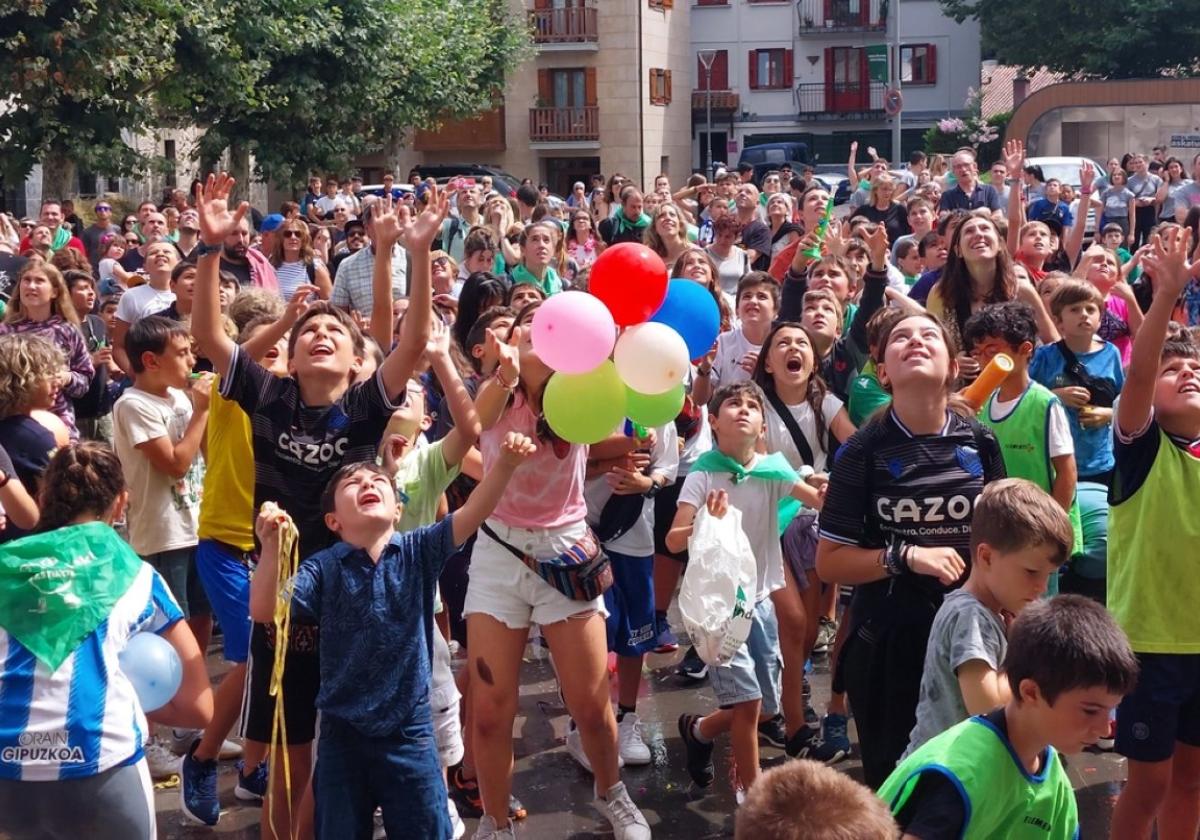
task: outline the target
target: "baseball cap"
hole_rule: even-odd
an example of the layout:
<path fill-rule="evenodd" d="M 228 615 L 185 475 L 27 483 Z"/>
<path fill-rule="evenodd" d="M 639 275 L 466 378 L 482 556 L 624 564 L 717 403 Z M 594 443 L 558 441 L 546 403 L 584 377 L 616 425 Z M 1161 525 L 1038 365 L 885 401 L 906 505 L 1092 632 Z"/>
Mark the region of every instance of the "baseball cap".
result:
<path fill-rule="evenodd" d="M 351 219 L 344 224 L 343 231 L 347 236 L 354 229 L 359 229 L 365 231 L 365 222 L 361 219 Z"/>
<path fill-rule="evenodd" d="M 267 216 L 263 218 L 260 228 L 260 232 L 265 233 L 272 232 L 278 229 L 284 222 L 284 218 L 281 214 L 275 213 Z"/>

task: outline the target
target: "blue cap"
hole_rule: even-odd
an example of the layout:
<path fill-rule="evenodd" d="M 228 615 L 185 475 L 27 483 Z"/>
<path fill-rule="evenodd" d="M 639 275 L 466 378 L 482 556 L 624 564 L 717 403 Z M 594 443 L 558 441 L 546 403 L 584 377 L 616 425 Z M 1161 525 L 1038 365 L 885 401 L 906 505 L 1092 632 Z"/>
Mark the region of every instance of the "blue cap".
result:
<path fill-rule="evenodd" d="M 264 217 L 261 223 L 260 232 L 265 233 L 272 232 L 281 227 L 284 222 L 284 218 L 281 214 L 275 213 Z"/>

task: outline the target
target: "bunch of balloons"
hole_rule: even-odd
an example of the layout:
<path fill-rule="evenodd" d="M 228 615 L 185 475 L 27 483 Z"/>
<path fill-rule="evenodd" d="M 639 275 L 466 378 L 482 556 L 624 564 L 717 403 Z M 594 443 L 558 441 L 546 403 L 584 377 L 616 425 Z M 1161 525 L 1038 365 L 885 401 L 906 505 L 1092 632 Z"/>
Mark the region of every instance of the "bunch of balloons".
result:
<path fill-rule="evenodd" d="M 549 297 L 535 313 L 532 323 L 532 348 L 546 365 L 554 370 L 543 395 L 543 411 L 549 426 L 564 440 L 588 445 L 608 437 L 626 417 L 640 426 L 655 427 L 673 420 L 681 409 L 685 398 L 684 382 L 691 360 L 701 358 L 709 351 L 719 332 L 719 312 L 712 294 L 700 284 L 686 279 L 670 279 L 662 259 L 647 247 L 633 243 L 624 243 L 608 247 L 591 267 L 588 292 L 570 291 Z"/>

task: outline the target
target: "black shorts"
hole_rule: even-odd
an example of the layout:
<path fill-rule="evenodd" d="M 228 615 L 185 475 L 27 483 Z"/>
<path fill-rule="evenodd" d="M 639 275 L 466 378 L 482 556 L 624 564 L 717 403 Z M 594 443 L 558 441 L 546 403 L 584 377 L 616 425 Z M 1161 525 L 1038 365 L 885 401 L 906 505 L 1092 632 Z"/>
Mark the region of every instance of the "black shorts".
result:
<path fill-rule="evenodd" d="M 680 493 L 685 476 L 680 476 L 677 480 L 657 493 L 654 499 L 654 536 L 655 554 L 667 556 L 686 564 L 688 559 L 688 555 L 686 549 L 680 552 L 673 552 L 667 549 L 666 542 L 666 536 L 670 529 L 674 520 Z"/>
<path fill-rule="evenodd" d="M 1146 762 L 1164 761 L 1172 757 L 1177 741 L 1190 746 L 1200 746 L 1200 654 L 1156 654 L 1138 653 L 1140 671 L 1134 691 L 1123 699 L 1117 711 L 1116 751 L 1129 759 Z"/>
<path fill-rule="evenodd" d="M 286 727 L 286 745 L 300 745 L 312 743 L 316 732 L 316 700 L 320 685 L 317 626 L 292 624 L 291 641 L 285 660 L 281 692 L 284 702 L 284 720 Z M 270 743 L 276 698 L 270 696 L 269 690 L 275 655 L 274 625 L 254 623 L 251 633 L 242 734 L 244 738 L 262 743 Z"/>

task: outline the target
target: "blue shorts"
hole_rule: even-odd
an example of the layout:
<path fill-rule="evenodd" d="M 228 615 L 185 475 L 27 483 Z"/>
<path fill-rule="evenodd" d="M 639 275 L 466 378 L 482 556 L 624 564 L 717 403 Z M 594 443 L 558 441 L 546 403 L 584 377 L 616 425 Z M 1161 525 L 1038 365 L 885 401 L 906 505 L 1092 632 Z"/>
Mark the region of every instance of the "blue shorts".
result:
<path fill-rule="evenodd" d="M 224 659 L 234 663 L 245 663 L 248 657 L 251 623 L 249 615 L 250 573 L 246 555 L 233 546 L 211 539 L 201 539 L 196 549 L 196 568 L 213 612 L 222 629 Z"/>
<path fill-rule="evenodd" d="M 142 556 L 143 560 L 151 565 L 162 576 L 185 617 L 211 615 L 212 611 L 204 589 L 197 574 L 195 545 Z"/>
<path fill-rule="evenodd" d="M 1164 761 L 1173 757 L 1176 741 L 1189 746 L 1200 746 L 1200 654 L 1163 654 L 1137 653 L 1140 670 L 1135 690 L 1123 699 L 1117 711 L 1116 751 L 1127 758 L 1144 762 Z"/>
<path fill-rule="evenodd" d="M 604 595 L 604 601 L 608 616 L 606 620 L 608 650 L 620 656 L 635 657 L 651 651 L 656 645 L 653 575 L 654 556 L 636 557 L 605 550 L 611 561 L 614 583 Z"/>
<path fill-rule="evenodd" d="M 781 678 L 782 667 L 777 620 L 771 598 L 766 598 L 755 606 L 749 637 L 728 664 L 709 669 L 710 680 L 719 705 L 723 709 L 740 703 L 761 700 L 761 712 L 771 717 L 780 711 Z"/>

